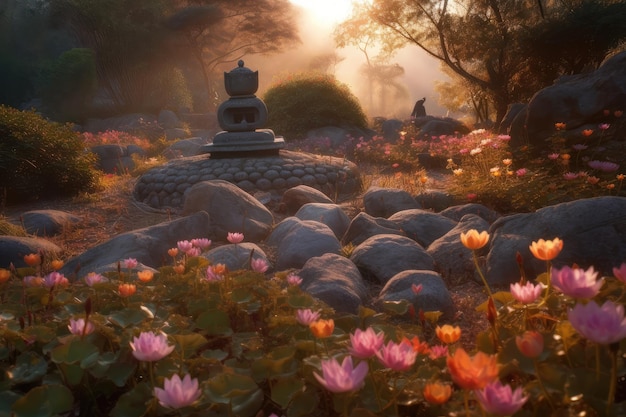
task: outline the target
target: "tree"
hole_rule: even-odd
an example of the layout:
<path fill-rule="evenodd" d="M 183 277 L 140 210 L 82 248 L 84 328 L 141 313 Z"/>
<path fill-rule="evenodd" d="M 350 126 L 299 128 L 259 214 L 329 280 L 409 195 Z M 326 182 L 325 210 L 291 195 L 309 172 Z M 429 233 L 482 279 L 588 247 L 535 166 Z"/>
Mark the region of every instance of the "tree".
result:
<path fill-rule="evenodd" d="M 165 22 L 169 28 L 183 35 L 184 42 L 183 47 L 193 56 L 201 71 L 206 91 L 213 101 L 210 105 L 215 106 L 220 102 L 219 91 L 223 90 L 221 74 L 217 76 L 218 69 L 223 69 L 228 64 L 232 65 L 246 55 L 275 53 L 298 41 L 295 10 L 289 0 L 191 0 L 177 4 L 177 11 Z"/>
<path fill-rule="evenodd" d="M 496 122 L 502 120 L 510 103 L 527 100 L 536 90 L 539 84 L 549 84 L 541 75 L 541 68 L 532 65 L 527 39 L 541 27 L 551 27 L 551 22 L 546 23 L 541 19 L 563 14 L 565 10 L 580 8 L 588 3 L 598 3 L 596 18 L 608 18 L 615 13 L 610 6 L 621 3 L 617 1 L 602 1 L 598 2 L 570 0 L 540 2 L 532 0 L 418 0 L 407 2 L 400 0 L 374 0 L 361 6 L 349 20 L 342 24 L 343 30 L 339 31 L 336 38 L 339 46 L 355 42 L 355 39 L 370 39 L 373 35 L 387 53 L 408 45 L 418 46 L 467 83 L 468 87 L 481 92 L 491 102 L 494 109 Z M 593 43 L 598 49 L 594 54 L 607 54 L 606 46 L 616 39 L 624 39 L 619 30 L 603 34 L 612 41 Z M 575 52 L 575 47 L 566 36 L 561 36 L 559 45 L 571 45 Z M 585 33 L 587 37 L 603 38 L 591 30 Z M 579 51 L 575 55 L 582 58 L 584 54 Z M 546 56 L 549 60 L 552 56 L 548 50 Z M 595 29 L 602 29 L 595 24 Z"/>

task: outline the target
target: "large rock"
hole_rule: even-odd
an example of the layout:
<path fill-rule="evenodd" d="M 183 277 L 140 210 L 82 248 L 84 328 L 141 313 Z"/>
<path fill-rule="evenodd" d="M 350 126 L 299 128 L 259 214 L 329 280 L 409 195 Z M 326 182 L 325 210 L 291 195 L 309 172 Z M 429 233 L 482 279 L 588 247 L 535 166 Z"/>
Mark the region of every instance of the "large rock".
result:
<path fill-rule="evenodd" d="M 377 302 L 388 301 L 398 301 L 405 300 L 411 302 L 417 313 L 421 308 L 424 312 L 437 311 L 443 313 L 442 317 L 443 321 L 449 321 L 453 320 L 455 313 L 455 307 L 451 296 L 441 276 L 435 272 L 426 270 L 405 270 L 393 276 L 386 284 L 380 292 Z M 417 286 L 422 285 L 422 290 L 416 295 L 412 289 L 413 285 Z"/>
<path fill-rule="evenodd" d="M 358 270 L 351 261 L 340 255 L 328 253 L 318 257 L 309 258 L 298 274 L 303 280 L 300 288 L 327 304 L 339 313 L 357 314 L 360 306 L 368 302 L 368 290 Z"/>
<path fill-rule="evenodd" d="M 288 214 L 293 214 L 299 210 L 304 205 L 308 203 L 319 203 L 330 204 L 334 203 L 327 195 L 312 187 L 305 185 L 299 185 L 294 187 L 287 189 L 282 196 L 281 205 Z"/>
<path fill-rule="evenodd" d="M 622 52 L 608 59 L 596 70 L 590 73 L 571 76 L 564 76 L 557 80 L 555 84 L 539 91 L 532 97 L 525 112 L 521 110 L 513 121 L 515 125 L 517 118 L 523 118 L 526 129 L 524 133 L 530 144 L 544 145 L 544 139 L 555 133 L 555 123 L 560 122 L 565 123 L 568 130 L 573 131 L 579 131 L 586 127 L 595 128 L 599 122 L 611 122 L 604 114 L 605 110 L 613 111 L 626 109 L 626 52 Z M 525 142 L 524 138 L 512 136 L 512 144 L 519 144 Z"/>
<path fill-rule="evenodd" d="M 368 239 L 355 248 L 350 257 L 350 259 L 359 269 L 365 279 L 376 284 L 384 284 L 396 274 L 405 270 L 433 270 L 434 266 L 434 262 L 430 255 L 418 244 L 413 240 L 404 236 L 388 235 L 375 235 Z"/>
<path fill-rule="evenodd" d="M 294 216 L 302 220 L 311 220 L 320 222 L 326 224 L 334 233 L 339 240 L 345 233 L 350 224 L 350 219 L 346 213 L 342 210 L 340 206 L 335 204 L 313 203 L 304 204 L 296 213 Z"/>
<path fill-rule="evenodd" d="M 32 210 L 23 213 L 21 217 L 23 225 L 27 233 L 39 236 L 53 236 L 62 233 L 65 229 L 70 229 L 72 225 L 81 221 L 81 218 L 70 213 L 57 210 Z"/>
<path fill-rule="evenodd" d="M 107 241 L 88 250 L 80 255 L 69 260 L 61 270 L 67 277 L 79 278 L 90 272 L 105 272 L 112 265 L 123 259 L 133 258 L 144 265 L 155 268 L 161 267 L 167 260 L 167 250 L 177 246 L 178 241 L 199 238 L 211 238 L 212 227 L 210 227 L 209 216 L 206 212 L 199 212 L 175 220 L 121 234 Z M 78 277 L 72 276 L 78 270 Z"/>
<path fill-rule="evenodd" d="M 501 218 L 492 224 L 489 232 L 492 237 L 491 248 L 487 257 L 487 279 L 490 283 L 505 285 L 519 281 L 520 275 L 516 259 L 517 252 L 522 256 L 526 274 L 531 279 L 546 270 L 546 262 L 537 260 L 530 252 L 529 246 L 532 242 L 541 239 L 549 240 L 557 237 L 563 240 L 563 249 L 559 256 L 551 262 L 556 267 L 578 265 L 585 268 L 592 266 L 603 275 L 611 275 L 613 267 L 618 266 L 626 260 L 626 197 L 598 197 L 559 204 L 543 208 L 533 213 L 517 214 Z"/>
<path fill-rule="evenodd" d="M 263 250 L 259 246 L 254 243 L 248 242 L 244 242 L 236 244 L 229 244 L 220 246 L 212 249 L 202 255 L 203 257 L 207 259 L 214 265 L 220 263 L 226 265 L 228 269 L 232 271 L 240 269 L 251 269 L 250 261 L 261 259 L 265 261 L 269 267 L 271 267 L 271 263 Z"/>
<path fill-rule="evenodd" d="M 423 247 L 426 248 L 434 241 L 447 233 L 456 226 L 457 222 L 442 215 L 419 209 L 414 209 L 410 210 L 405 210 L 398 212 L 391 216 L 388 220 L 396 222 L 409 238 L 413 239 Z"/>
<path fill-rule="evenodd" d="M 353 244 L 351 245 L 357 246 L 370 237 L 381 234 L 395 234 L 404 236 L 405 234 L 399 225 L 395 222 L 384 218 L 374 217 L 364 212 L 361 212 L 353 218 L 346 232 L 341 240 L 344 245 Z"/>
<path fill-rule="evenodd" d="M 33 253 L 43 253 L 58 258 L 63 250 L 59 246 L 45 239 L 29 237 L 0 236 L 0 267 L 8 269 L 12 263 L 17 268 L 26 266 L 23 259 L 24 256 Z"/>
<path fill-rule="evenodd" d="M 188 189 L 185 195 L 183 214 L 188 214 L 200 211 L 210 212 L 210 218 L 213 234 L 217 239 L 224 240 L 229 232 L 236 232 L 243 233 L 248 241 L 261 241 L 269 234 L 274 222 L 273 214 L 257 200 L 235 185 L 227 181 L 221 180 L 212 180 L 197 183 Z"/>
<path fill-rule="evenodd" d="M 414 123 L 417 128 L 419 128 L 419 136 L 424 137 L 428 139 L 444 135 L 447 136 L 462 133 L 462 134 L 469 133 L 469 128 L 459 121 L 448 117 L 443 118 L 431 116 L 417 117 Z"/>
<path fill-rule="evenodd" d="M 129 153 L 127 147 L 119 145 L 106 144 L 104 145 L 97 145 L 90 148 L 90 151 L 96 155 L 96 168 L 110 174 L 120 174 L 133 170 L 135 165 L 130 154 Z"/>
<path fill-rule="evenodd" d="M 373 186 L 367 190 L 363 197 L 364 208 L 366 213 L 375 217 L 382 217 L 386 218 L 397 212 L 404 210 L 421 208 L 421 205 L 406 191 L 393 188 L 383 188 Z"/>

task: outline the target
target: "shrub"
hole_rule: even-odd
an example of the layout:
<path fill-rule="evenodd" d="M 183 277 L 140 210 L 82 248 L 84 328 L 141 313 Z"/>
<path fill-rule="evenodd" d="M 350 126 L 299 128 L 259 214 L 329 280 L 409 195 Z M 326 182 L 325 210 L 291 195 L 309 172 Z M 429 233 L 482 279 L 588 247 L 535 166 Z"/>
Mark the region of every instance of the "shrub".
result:
<path fill-rule="evenodd" d="M 47 198 L 77 195 L 82 192 L 94 191 L 97 181 L 96 171 L 92 168 L 94 160 L 91 154 L 86 153 L 80 135 L 72 130 L 71 126 L 48 121 L 32 111 L 21 111 L 5 106 L 0 106 L 0 180 L 0 188 L 4 202 L 10 204 L 41 198 Z"/>
<path fill-rule="evenodd" d="M 295 139 L 305 135 L 308 130 L 331 125 L 337 126 L 346 125 L 362 128 L 367 128 L 367 118 L 358 101 L 346 85 L 340 83 L 330 75 L 305 73 L 292 76 L 279 82 L 267 91 L 264 98 L 269 114 L 268 126 L 278 134 L 290 139 Z"/>

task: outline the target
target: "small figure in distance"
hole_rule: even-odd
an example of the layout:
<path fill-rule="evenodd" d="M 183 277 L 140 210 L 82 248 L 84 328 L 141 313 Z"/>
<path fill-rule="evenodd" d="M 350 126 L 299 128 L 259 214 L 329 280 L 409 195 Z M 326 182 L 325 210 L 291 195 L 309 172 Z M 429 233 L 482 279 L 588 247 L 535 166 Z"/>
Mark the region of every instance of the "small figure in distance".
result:
<path fill-rule="evenodd" d="M 426 102 L 426 98 L 424 97 L 416 102 L 412 112 L 411 115 L 411 120 L 414 120 L 419 117 L 423 117 L 426 116 L 426 111 L 424 105 L 425 100 Z"/>

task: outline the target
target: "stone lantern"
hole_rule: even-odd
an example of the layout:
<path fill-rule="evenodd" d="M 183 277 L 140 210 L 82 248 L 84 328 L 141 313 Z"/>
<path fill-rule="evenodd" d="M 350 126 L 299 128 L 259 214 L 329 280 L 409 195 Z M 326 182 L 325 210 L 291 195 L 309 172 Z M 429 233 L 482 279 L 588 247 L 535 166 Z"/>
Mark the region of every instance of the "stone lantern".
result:
<path fill-rule="evenodd" d="M 218 132 L 213 139 L 213 143 L 205 146 L 202 152 L 211 154 L 211 158 L 224 158 L 248 156 L 256 156 L 277 155 L 280 149 L 284 147 L 284 138 L 275 136 L 273 130 L 261 128 L 267 123 L 268 113 L 265 103 L 255 95 L 258 88 L 258 71 L 253 71 L 248 68 L 244 67 L 244 62 L 240 60 L 237 67 L 224 75 L 224 79 L 226 91 L 230 98 L 221 104 L 218 109 L 217 116 L 219 124 L 223 131 Z"/>

